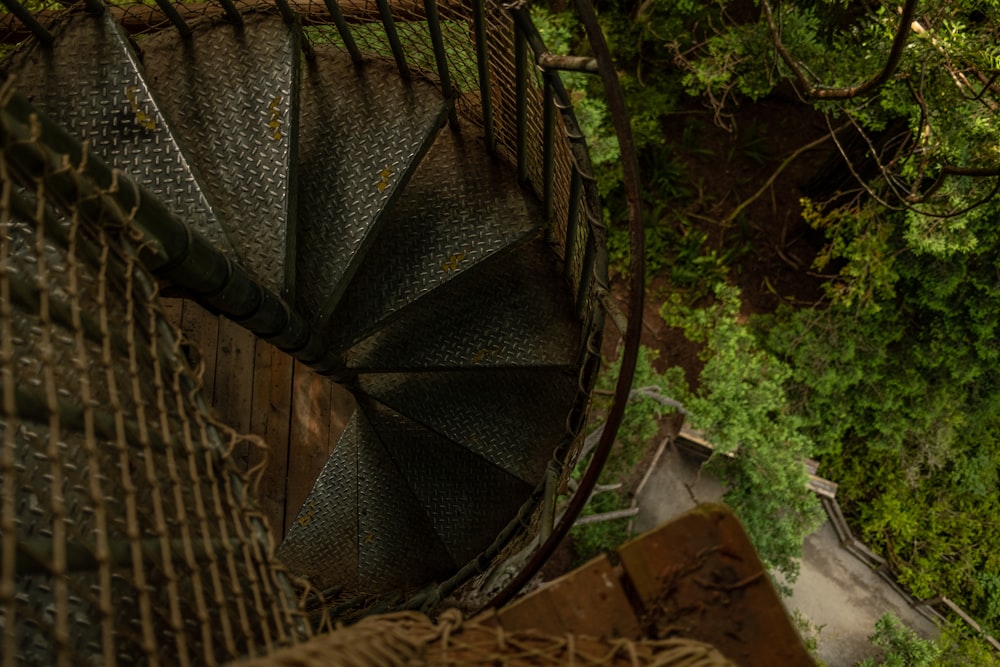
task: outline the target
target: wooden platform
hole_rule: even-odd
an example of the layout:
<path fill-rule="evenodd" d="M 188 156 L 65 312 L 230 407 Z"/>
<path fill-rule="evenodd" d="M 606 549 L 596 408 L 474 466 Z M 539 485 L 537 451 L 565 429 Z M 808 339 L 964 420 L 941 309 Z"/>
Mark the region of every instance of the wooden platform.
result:
<path fill-rule="evenodd" d="M 726 506 L 709 504 L 700 506 L 618 547 L 612 559 L 605 554 L 499 610 L 485 613 L 481 623 L 499 625 L 508 632 L 533 629 L 551 636 L 584 635 L 601 638 L 656 639 L 682 637 L 710 644 L 739 667 L 815 667 L 750 541 L 738 520 Z"/>
<path fill-rule="evenodd" d="M 281 541 L 342 433 L 355 405 L 351 394 L 328 379 L 320 376 L 224 317 L 212 315 L 193 302 L 168 298 L 162 300 L 169 319 L 182 330 L 188 342 L 194 345 L 203 363 L 203 388 L 205 400 L 210 403 L 219 419 L 239 432 L 259 435 L 267 445 L 267 461 L 257 492 L 257 499 L 270 524 L 276 545 Z M 262 463 L 266 453 L 246 445 L 234 453 L 238 466 L 245 472 Z"/>

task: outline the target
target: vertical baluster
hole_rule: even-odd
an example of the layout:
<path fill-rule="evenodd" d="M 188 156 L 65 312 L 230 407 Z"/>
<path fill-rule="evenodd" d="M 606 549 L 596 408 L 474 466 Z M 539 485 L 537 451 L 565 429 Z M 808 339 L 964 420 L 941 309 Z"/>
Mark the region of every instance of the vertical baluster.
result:
<path fill-rule="evenodd" d="M 440 23 L 436 0 L 424 0 L 425 11 L 443 97 L 450 100 L 454 94 L 452 86 Z M 453 104 L 449 112 L 449 123 L 453 128 L 457 128 L 457 114 Z"/>
<path fill-rule="evenodd" d="M 298 17 L 287 0 L 275 0 L 275 3 L 284 22 L 289 25 L 295 25 L 300 30 L 300 26 L 298 26 Z M 297 36 L 299 39 L 299 43 L 306 58 L 310 62 L 314 61 L 316 56 L 311 41 L 303 36 L 300 31 Z"/>
<path fill-rule="evenodd" d="M 550 80 L 552 75 L 546 74 L 543 95 L 543 190 L 544 213 L 547 221 L 551 221 L 553 216 L 554 163 L 555 123 L 555 106 L 553 96 L 553 90 Z"/>
<path fill-rule="evenodd" d="M 527 181 L 527 148 L 526 144 L 527 114 L 527 47 L 525 35 L 519 25 L 515 22 L 514 33 L 515 71 L 515 100 L 517 168 L 517 177 L 522 183 Z"/>
<path fill-rule="evenodd" d="M 577 294 L 576 309 L 577 317 L 582 318 L 587 308 L 587 302 L 594 279 L 594 273 L 596 258 L 596 239 L 593 238 L 593 226 L 589 225 L 587 231 L 588 238 L 585 244 L 585 250 L 581 269 L 579 290 Z"/>
<path fill-rule="evenodd" d="M 403 78 L 410 78 L 410 71 L 405 59 L 402 46 L 394 22 L 388 0 L 377 0 L 377 4 L 385 32 L 396 63 L 400 73 Z"/>
<path fill-rule="evenodd" d="M 482 115 L 484 126 L 484 135 L 487 151 L 491 154 L 495 153 L 496 144 L 494 128 L 488 55 L 486 39 L 485 16 L 485 0 L 473 0 L 473 19 Z"/>
<path fill-rule="evenodd" d="M 287 0 L 275 0 L 275 3 L 284 21 L 290 24 L 295 21 L 295 16 Z"/>
<path fill-rule="evenodd" d="M 337 0 L 324 0 L 328 11 L 332 18 L 340 36 L 353 62 L 356 66 L 362 64 L 362 57 L 352 34 L 340 8 Z"/>
<path fill-rule="evenodd" d="M 235 6 L 232 0 L 219 0 L 230 22 L 237 26 L 242 26 L 244 22 L 242 16 Z"/>
<path fill-rule="evenodd" d="M 566 228 L 566 235 L 564 261 L 564 270 L 566 278 L 572 285 L 573 268 L 572 263 L 577 248 L 579 223 L 580 202 L 582 195 L 583 178 L 575 164 L 573 165 L 571 177 Z"/>
<path fill-rule="evenodd" d="M 191 31 L 189 26 L 180 15 L 170 0 L 156 0 L 156 4 L 175 27 L 180 35 L 185 38 L 191 37 Z"/>
<path fill-rule="evenodd" d="M 38 41 L 47 46 L 53 44 L 53 37 L 35 18 L 25 7 L 15 0 L 1 0 L 4 7 L 27 27 L 32 33 Z"/>

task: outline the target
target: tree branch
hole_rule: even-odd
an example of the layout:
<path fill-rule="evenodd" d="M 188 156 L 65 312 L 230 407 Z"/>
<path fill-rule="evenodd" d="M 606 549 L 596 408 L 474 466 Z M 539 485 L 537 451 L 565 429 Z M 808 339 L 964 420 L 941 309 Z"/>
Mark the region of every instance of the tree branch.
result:
<path fill-rule="evenodd" d="M 941 170 L 933 183 L 920 195 L 909 198 L 910 203 L 920 203 L 925 201 L 941 187 L 949 176 L 988 177 L 1000 176 L 1000 167 L 984 168 L 956 167 L 958 166 L 945 165 Z"/>
<path fill-rule="evenodd" d="M 765 193 L 773 184 L 779 175 L 796 159 L 803 153 L 820 145 L 832 137 L 828 133 L 797 149 L 782 162 L 775 170 L 763 185 L 752 195 L 743 201 L 721 222 L 721 226 L 725 227 L 731 225 L 742 212 L 752 203 Z M 843 126 L 834 131 L 839 131 Z"/>
<path fill-rule="evenodd" d="M 775 49 L 784 62 L 792 71 L 801 86 L 806 97 L 829 100 L 854 98 L 874 91 L 888 81 L 897 68 L 902 56 L 909 34 L 915 11 L 917 0 L 907 0 L 904 4 L 888 58 L 882 70 L 872 78 L 860 84 L 845 88 L 831 88 L 813 85 L 805 75 L 802 67 L 789 53 L 782 40 L 768 0 L 761 0 L 761 7 L 769 28 Z"/>

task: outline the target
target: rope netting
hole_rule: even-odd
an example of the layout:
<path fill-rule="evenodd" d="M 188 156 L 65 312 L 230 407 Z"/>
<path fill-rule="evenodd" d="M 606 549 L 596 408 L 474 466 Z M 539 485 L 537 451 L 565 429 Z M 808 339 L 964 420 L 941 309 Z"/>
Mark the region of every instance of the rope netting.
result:
<path fill-rule="evenodd" d="M 486 614 L 463 622 L 461 614 L 450 609 L 435 623 L 421 614 L 405 612 L 367 618 L 355 625 L 338 629 L 291 648 L 281 650 L 270 656 L 240 664 L 249 667 L 318 667 L 334 664 L 346 667 L 432 665 L 503 665 L 510 667 L 580 665 L 632 667 L 649 666 L 672 667 L 735 667 L 732 663 L 711 646 L 693 640 L 677 638 L 656 640 L 599 639 L 569 634 L 561 636 L 547 635 L 532 631 L 506 632 L 495 620 L 492 614 Z"/>
<path fill-rule="evenodd" d="M 101 191 L 67 157 L 56 171 L 29 162 L 33 147 L 5 132 L 0 155 L 0 538 L 0 615 L 2 664 L 132 663 L 215 664 L 240 656 L 265 654 L 306 632 L 289 584 L 273 559 L 267 533 L 246 497 L 246 483 L 227 458 L 242 438 L 212 421 L 199 393 L 199 380 L 185 359 L 179 335 L 168 326 L 156 297 L 157 285 L 138 258 L 139 240 L 128 215 L 114 204 L 113 187 Z"/>
<path fill-rule="evenodd" d="M 220 663 L 241 657 L 265 655 L 308 636 L 311 623 L 273 552 L 266 527 L 248 498 L 253 479 L 242 477 L 228 457 L 249 440 L 214 422 L 200 394 L 200 372 L 187 361 L 184 340 L 167 322 L 157 299 L 157 284 L 140 259 L 144 242 L 110 186 L 102 189 L 84 174 L 85 155 L 53 169 L 35 158 L 24 140 L 5 134 L 0 144 L 0 634 L 0 664 Z M 485 14 L 490 96 L 497 156 L 512 165 L 518 161 L 514 21 L 500 2 L 487 2 Z M 570 184 L 577 165 L 562 116 L 555 114 L 552 241 L 566 260 L 573 289 L 584 290 L 584 248 L 595 243 L 585 202 L 575 208 Z M 460 121 L 485 130 L 470 4 L 439 3 L 442 33 Z M 423 2 L 392 2 L 392 12 L 411 65 L 420 76 L 435 78 L 436 65 Z M 541 198 L 544 190 L 543 76 L 531 63 L 525 115 L 528 184 Z M 391 57 L 375 0 L 340 2 L 355 38 L 365 53 Z M 143 35 L 172 25 L 152 2 L 114 5 L 108 9 L 142 45 Z M 324 1 L 292 1 L 311 43 L 340 45 Z M 512 544 L 500 539 L 479 568 L 523 547 L 540 524 L 538 511 L 527 512 Z M 175 3 L 185 21 L 216 20 L 223 12 L 217 3 Z M 596 359 L 601 313 L 594 294 L 586 294 L 588 317 L 583 327 Z M 68 18 L 59 2 L 32 9 L 45 26 Z M 273 6 L 239 0 L 235 5 L 242 12 L 276 11 Z M 582 364 L 580 395 L 590 392 L 593 364 Z M 579 441 L 580 413 L 567 420 L 567 441 Z M 3 30 L 22 30 L 10 15 L 0 14 Z M 568 228 L 578 236 L 567 253 Z M 577 655 L 565 646 L 552 655 Z"/>

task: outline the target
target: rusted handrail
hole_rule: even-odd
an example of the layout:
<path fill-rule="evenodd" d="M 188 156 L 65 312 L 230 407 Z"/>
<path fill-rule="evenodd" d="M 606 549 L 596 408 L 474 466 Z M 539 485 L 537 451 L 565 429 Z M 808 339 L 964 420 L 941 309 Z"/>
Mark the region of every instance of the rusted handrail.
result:
<path fill-rule="evenodd" d="M 641 217 L 638 178 L 638 165 L 623 93 L 618 81 L 608 46 L 597 20 L 596 14 L 589 0 L 577 0 L 576 5 L 597 61 L 620 147 L 626 193 L 629 211 L 630 249 L 630 276 L 629 325 L 624 335 L 625 344 L 614 398 L 605 423 L 605 428 L 577 490 L 561 519 L 547 540 L 543 542 L 526 565 L 490 602 L 488 606 L 499 607 L 509 602 L 538 571 L 565 537 L 586 503 L 606 462 L 625 411 L 633 379 L 640 338 L 645 281 L 644 235 Z"/>

